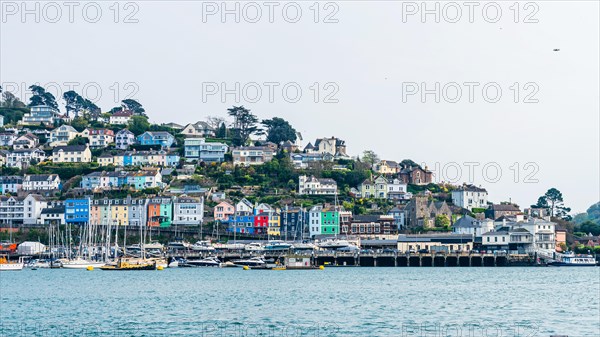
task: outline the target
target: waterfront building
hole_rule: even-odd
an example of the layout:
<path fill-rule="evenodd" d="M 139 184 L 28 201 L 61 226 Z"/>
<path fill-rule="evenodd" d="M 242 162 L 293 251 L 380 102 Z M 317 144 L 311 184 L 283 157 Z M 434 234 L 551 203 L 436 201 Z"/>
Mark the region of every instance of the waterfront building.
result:
<path fill-rule="evenodd" d="M 391 235 L 399 233 L 395 225 L 394 218 L 388 215 L 354 215 L 351 220 L 350 224 L 343 224 L 341 230 L 342 234 L 349 235 L 371 236 L 383 234 L 384 235 Z"/>
<path fill-rule="evenodd" d="M 487 208 L 488 194 L 486 190 L 477 186 L 464 184 L 460 187 L 452 191 L 452 203 L 457 206 L 470 210 L 474 208 Z"/>
<path fill-rule="evenodd" d="M 186 138 L 184 142 L 184 150 L 186 161 L 211 162 L 224 162 L 224 157 L 228 150 L 228 146 L 226 144 L 217 142 L 206 142 L 204 138 Z"/>
<path fill-rule="evenodd" d="M 318 205 L 311 208 L 309 212 L 309 235 L 313 238 L 318 235 L 336 235 L 340 233 L 340 222 L 339 211 L 332 207 L 325 207 Z"/>
<path fill-rule="evenodd" d="M 47 201 L 41 195 L 35 194 L 28 194 L 23 201 L 23 224 L 38 224 L 41 217 L 41 213 L 43 209 L 47 207 Z"/>
<path fill-rule="evenodd" d="M 171 226 L 173 219 L 172 206 L 172 202 L 171 198 L 165 197 L 156 197 L 148 200 L 147 207 L 147 225 L 153 227 L 167 227 Z"/>
<path fill-rule="evenodd" d="M 187 225 L 192 226 L 201 224 L 203 221 L 204 206 L 203 205 L 203 197 L 195 198 L 184 196 L 180 196 L 182 197 L 175 198 L 173 202 L 173 225 Z"/>
<path fill-rule="evenodd" d="M 133 199 L 128 195 L 127 202 L 129 206 L 128 217 L 129 215 L 128 222 L 128 226 L 135 226 L 137 227 L 146 225 L 146 216 L 147 204 L 146 206 L 147 200 L 145 199 Z"/>
<path fill-rule="evenodd" d="M 52 155 L 52 161 L 56 163 L 65 163 L 69 162 L 74 163 L 84 163 L 91 162 L 92 157 L 90 149 L 88 145 L 76 145 L 58 146 L 53 148 Z"/>
<path fill-rule="evenodd" d="M 5 196 L 0 196 L 0 224 L 7 225 L 9 224 L 14 225 L 22 224 L 24 215 L 23 206 L 24 205 L 23 198 L 12 196 L 7 197 Z"/>
<path fill-rule="evenodd" d="M 41 210 L 40 219 L 39 223 L 43 225 L 66 225 L 65 216 L 65 206 L 64 205 L 58 206 L 47 207 Z"/>
<path fill-rule="evenodd" d="M 482 235 L 486 233 L 494 230 L 494 221 L 490 219 L 476 219 L 468 215 L 465 215 L 459 219 L 452 225 L 453 233 L 462 234 L 468 234 L 472 235 L 476 237 L 482 237 Z"/>
<path fill-rule="evenodd" d="M 287 240 L 300 240 L 304 238 L 304 233 L 307 226 L 308 217 L 308 213 L 303 208 L 299 207 L 287 207 L 281 211 L 281 237 Z"/>
<path fill-rule="evenodd" d="M 410 251 L 417 252 L 422 249 L 430 251 L 438 251 L 453 252 L 458 251 L 467 252 L 473 249 L 473 236 L 466 234 L 451 234 L 415 234 L 411 235 L 403 234 L 398 235 L 398 241 L 397 248 L 399 252 L 405 252 Z"/>
<path fill-rule="evenodd" d="M 65 202 L 65 222 L 68 224 L 76 224 L 80 225 L 89 223 L 90 219 L 90 206 L 91 202 L 89 198 L 84 198 L 80 199 L 67 199 Z"/>
<path fill-rule="evenodd" d="M 333 195 L 337 194 L 337 184 L 335 180 L 328 178 L 316 178 L 313 176 L 300 175 L 299 178 L 299 187 L 298 194 L 303 195 Z"/>

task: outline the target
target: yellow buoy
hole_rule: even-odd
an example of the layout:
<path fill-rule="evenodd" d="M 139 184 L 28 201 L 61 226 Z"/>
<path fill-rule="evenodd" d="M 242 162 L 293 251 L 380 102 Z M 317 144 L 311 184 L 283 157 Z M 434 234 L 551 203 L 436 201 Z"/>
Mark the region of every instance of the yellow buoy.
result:
<path fill-rule="evenodd" d="M 247 266 L 243 266 L 243 270 L 248 270 L 251 269 Z"/>
<path fill-rule="evenodd" d="M 92 266 L 88 266 L 86 269 L 89 271 L 93 271 L 94 269 L 94 267 Z"/>
<path fill-rule="evenodd" d="M 159 266 L 158 265 L 157 270 L 162 270 L 165 268 L 163 266 Z"/>
<path fill-rule="evenodd" d="M 322 265 L 320 266 L 319 267 L 320 270 L 324 270 L 326 268 Z"/>

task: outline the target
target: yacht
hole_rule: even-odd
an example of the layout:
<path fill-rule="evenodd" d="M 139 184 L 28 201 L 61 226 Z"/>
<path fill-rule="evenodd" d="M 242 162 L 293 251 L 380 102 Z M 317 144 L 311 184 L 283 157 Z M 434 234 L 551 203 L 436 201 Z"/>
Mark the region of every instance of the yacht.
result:
<path fill-rule="evenodd" d="M 258 257 L 252 257 L 254 258 L 244 259 L 234 260 L 232 261 L 234 265 L 239 266 L 258 267 L 262 267 L 266 266 L 266 263 L 262 258 Z"/>
<path fill-rule="evenodd" d="M 216 249 L 227 250 L 243 250 L 245 247 L 245 245 L 240 243 L 216 243 L 218 244 L 214 244 L 214 246 Z"/>
<path fill-rule="evenodd" d="M 197 241 L 196 243 L 191 246 L 191 249 L 195 251 L 213 251 L 216 249 L 211 245 L 210 241 Z"/>
<path fill-rule="evenodd" d="M 562 254 L 558 255 L 558 259 L 553 261 L 548 264 L 554 266 L 596 266 L 597 264 L 596 260 L 592 255 L 582 254 L 577 255 L 571 252 L 570 253 Z"/>
<path fill-rule="evenodd" d="M 105 264 L 106 263 L 102 262 L 88 260 L 81 258 L 76 258 L 76 259 L 63 262 L 62 264 L 62 268 L 69 269 L 86 269 L 89 267 L 98 268 L 104 266 Z"/>
<path fill-rule="evenodd" d="M 198 267 L 221 267 L 222 265 L 221 261 L 219 260 L 215 257 L 209 257 L 199 260 L 187 260 L 186 264 L 191 266 Z"/>
<path fill-rule="evenodd" d="M 178 240 L 178 241 L 169 242 L 168 244 L 168 248 L 174 250 L 185 250 L 190 248 L 192 246 L 187 242 Z"/>
<path fill-rule="evenodd" d="M 291 246 L 293 245 L 286 242 L 279 240 L 271 240 L 265 245 L 264 249 L 268 251 L 284 250 L 288 250 L 294 248 L 294 246 Z"/>
<path fill-rule="evenodd" d="M 328 239 L 326 240 L 321 242 L 317 244 L 318 247 L 322 249 L 336 249 L 350 246 L 349 242 L 345 240 L 332 239 Z"/>
<path fill-rule="evenodd" d="M 315 246 L 315 245 L 311 243 L 299 242 L 295 242 L 293 245 L 294 249 L 299 250 L 314 250 Z"/>
<path fill-rule="evenodd" d="M 264 251 L 265 249 L 261 243 L 257 242 L 253 242 L 248 244 L 246 244 L 244 249 L 247 251 L 260 252 Z"/>

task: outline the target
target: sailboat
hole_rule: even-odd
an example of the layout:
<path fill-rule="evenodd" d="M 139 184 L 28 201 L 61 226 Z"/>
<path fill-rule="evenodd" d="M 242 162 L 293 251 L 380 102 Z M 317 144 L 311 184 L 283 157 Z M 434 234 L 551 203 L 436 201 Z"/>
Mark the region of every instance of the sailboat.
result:
<path fill-rule="evenodd" d="M 104 265 L 105 263 L 98 261 L 94 261 L 89 258 L 89 251 L 92 244 L 92 234 L 96 227 L 89 224 L 85 227 L 85 231 L 86 232 L 82 233 L 78 249 L 77 257 L 62 262 L 62 267 L 66 269 L 87 269 L 90 267 L 94 268 L 98 268 Z M 88 258 L 84 258 L 84 251 L 88 251 Z"/>

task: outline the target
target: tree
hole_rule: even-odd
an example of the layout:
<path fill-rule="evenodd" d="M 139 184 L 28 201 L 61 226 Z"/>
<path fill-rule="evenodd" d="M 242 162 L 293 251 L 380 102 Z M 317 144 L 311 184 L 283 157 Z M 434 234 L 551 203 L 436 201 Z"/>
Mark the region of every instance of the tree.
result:
<path fill-rule="evenodd" d="M 46 105 L 51 107 L 58 110 L 58 105 L 54 96 L 50 92 L 46 92 L 44 88 L 40 86 L 36 85 L 32 85 L 28 88 L 32 91 L 33 95 L 30 99 L 29 107 L 33 106 Z"/>
<path fill-rule="evenodd" d="M 80 136 L 76 136 L 76 137 L 69 141 L 67 145 L 84 145 L 88 143 L 88 139 Z"/>
<path fill-rule="evenodd" d="M 129 124 L 128 129 L 137 136 L 149 130 L 151 126 L 149 122 L 148 121 L 147 117 L 143 116 L 132 116 L 129 122 Z"/>
<path fill-rule="evenodd" d="M 71 125 L 71 126 L 77 130 L 79 132 L 83 131 L 89 125 L 89 121 L 86 119 L 82 117 L 76 117 L 72 120 Z"/>
<path fill-rule="evenodd" d="M 254 115 L 247 109 L 243 106 L 234 106 L 228 109 L 228 114 L 234 118 L 232 142 L 234 146 L 240 146 L 246 144 L 252 134 L 260 130 L 257 126 L 258 118 Z"/>
<path fill-rule="evenodd" d="M 442 214 L 441 215 L 437 215 L 435 218 L 435 226 L 438 227 L 447 227 L 450 225 L 450 221 L 448 217 L 446 215 Z"/>
<path fill-rule="evenodd" d="M 25 107 L 25 104 L 18 99 L 15 95 L 10 92 L 6 91 L 3 91 L 1 95 L 3 102 L 0 102 L 0 107 L 11 108 L 21 108 Z"/>
<path fill-rule="evenodd" d="M 367 150 L 363 152 L 363 155 L 362 162 L 369 164 L 369 167 L 372 167 L 374 164 L 379 162 L 379 157 L 374 151 L 370 150 Z"/>
<path fill-rule="evenodd" d="M 137 100 L 131 99 L 126 99 L 121 102 L 123 107 L 123 109 L 132 111 L 135 115 L 144 116 L 146 116 L 145 111 L 145 110 L 142 106 Z"/>
<path fill-rule="evenodd" d="M 538 198 L 536 205 L 531 205 L 540 208 L 549 209 L 551 217 L 557 217 L 569 221 L 573 218 L 567 214 L 572 210 L 568 207 L 564 206 L 562 193 L 555 188 L 550 188 L 544 195 Z"/>
<path fill-rule="evenodd" d="M 600 224 L 597 224 L 591 221 L 586 221 L 576 227 L 575 229 L 577 232 L 590 233 L 595 236 L 600 235 Z"/>
<path fill-rule="evenodd" d="M 207 124 L 216 131 L 217 129 L 221 127 L 221 125 L 225 123 L 226 122 L 225 118 L 220 117 L 216 116 L 208 116 L 206 119 Z"/>
<path fill-rule="evenodd" d="M 277 144 L 287 141 L 295 142 L 297 138 L 296 130 L 285 120 L 279 117 L 275 117 L 271 119 L 263 120 L 262 123 L 266 128 L 267 136 L 267 141 Z"/>
<path fill-rule="evenodd" d="M 220 127 L 216 130 L 216 137 L 219 138 L 223 138 L 221 139 L 227 138 L 227 129 L 225 123 L 221 123 Z"/>

